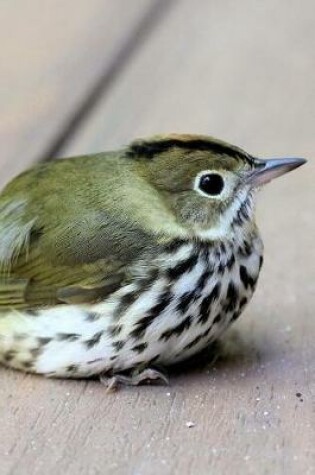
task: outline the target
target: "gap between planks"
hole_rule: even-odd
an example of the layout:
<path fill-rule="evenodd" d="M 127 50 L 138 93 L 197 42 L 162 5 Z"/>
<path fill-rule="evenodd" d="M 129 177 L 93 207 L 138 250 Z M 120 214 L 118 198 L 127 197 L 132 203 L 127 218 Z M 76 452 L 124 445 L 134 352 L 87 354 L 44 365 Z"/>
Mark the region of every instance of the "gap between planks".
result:
<path fill-rule="evenodd" d="M 78 106 L 61 132 L 59 132 L 38 158 L 36 162 L 46 162 L 54 160 L 67 143 L 79 132 L 80 128 L 87 119 L 95 106 L 100 99 L 104 100 L 109 93 L 112 85 L 115 81 L 124 71 L 140 49 L 143 43 L 147 40 L 170 10 L 177 0 L 155 0 L 150 8 L 143 16 L 135 26 L 117 54 L 96 81 L 86 96 L 82 98 L 82 102 Z"/>

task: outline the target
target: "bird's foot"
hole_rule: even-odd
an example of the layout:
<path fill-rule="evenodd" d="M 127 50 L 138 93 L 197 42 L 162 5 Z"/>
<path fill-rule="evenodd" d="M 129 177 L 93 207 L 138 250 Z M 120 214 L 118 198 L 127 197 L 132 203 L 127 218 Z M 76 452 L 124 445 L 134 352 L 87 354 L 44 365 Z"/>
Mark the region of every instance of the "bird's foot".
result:
<path fill-rule="evenodd" d="M 144 383 L 149 383 L 149 384 L 153 381 L 159 381 L 167 385 L 169 384 L 169 380 L 166 374 L 159 370 L 152 368 L 146 368 L 140 371 L 135 371 L 129 376 L 122 374 L 116 374 L 110 377 L 105 375 L 101 375 L 100 378 L 101 383 L 107 387 L 107 392 L 113 391 L 117 389 L 122 385 L 133 386 L 137 386 Z"/>

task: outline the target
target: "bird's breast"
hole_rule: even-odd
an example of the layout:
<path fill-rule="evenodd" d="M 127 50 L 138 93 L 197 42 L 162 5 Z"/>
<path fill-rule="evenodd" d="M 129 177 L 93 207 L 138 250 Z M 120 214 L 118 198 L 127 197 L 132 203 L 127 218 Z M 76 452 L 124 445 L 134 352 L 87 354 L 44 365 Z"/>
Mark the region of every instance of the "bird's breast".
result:
<path fill-rule="evenodd" d="M 149 366 L 154 363 L 169 364 L 175 363 L 196 353 L 218 338 L 231 323 L 236 320 L 254 292 L 262 260 L 262 244 L 258 236 L 234 246 L 224 243 L 210 245 L 193 242 L 182 242 L 169 246 L 150 259 L 139 262 L 131 281 L 102 302 L 87 306 L 67 305 L 39 309 L 22 314 L 10 312 L 2 318 L 0 328 L 0 352 L 3 361 L 12 366 L 52 376 L 75 377 L 85 377 L 109 371 L 118 372 L 138 367 Z"/>
<path fill-rule="evenodd" d="M 262 245 L 260 237 L 256 236 L 237 245 L 222 243 L 214 244 L 186 242 L 167 249 L 154 259 L 147 263 L 141 263 L 141 270 L 138 270 L 139 278 L 127 288 L 121 290 L 121 298 L 115 310 L 116 317 L 122 328 L 119 340 L 124 342 L 124 349 L 119 358 L 119 364 L 124 366 L 135 365 L 147 360 L 152 360 L 166 364 L 182 360 L 199 351 L 218 337 L 231 323 L 237 319 L 254 292 L 262 261 Z"/>

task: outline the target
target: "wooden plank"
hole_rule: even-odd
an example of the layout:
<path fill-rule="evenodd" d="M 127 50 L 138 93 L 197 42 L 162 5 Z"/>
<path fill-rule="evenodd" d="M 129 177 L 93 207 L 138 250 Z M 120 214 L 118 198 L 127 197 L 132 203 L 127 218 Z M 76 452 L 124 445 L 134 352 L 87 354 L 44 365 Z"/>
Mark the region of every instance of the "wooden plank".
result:
<path fill-rule="evenodd" d="M 97 382 L 50 381 L 1 369 L 0 404 L 0 473 L 14 475 L 29 473 L 62 474 L 205 474 L 209 473 L 311 475 L 315 472 L 314 376 L 314 225 L 313 214 L 315 166 L 310 162 L 306 167 L 270 186 L 260 198 L 259 220 L 266 246 L 266 260 L 259 286 L 253 302 L 230 336 L 224 355 L 213 369 L 189 371 L 172 379 L 170 388 L 136 388 L 108 396 Z M 299 1 L 231 2 L 211 2 L 200 0 L 197 8 L 188 0 L 181 0 L 112 89 L 73 143 L 64 151 L 68 155 L 106 149 L 128 141 L 133 136 L 173 130 L 211 133 L 243 146 L 254 153 L 275 154 L 289 153 L 310 156 L 315 147 L 312 119 L 315 104 L 313 55 L 315 34 L 312 22 L 315 6 L 310 0 Z M 185 423 L 192 421 L 195 425 L 189 429 Z"/>
<path fill-rule="evenodd" d="M 183 0 L 171 11 L 167 21 L 161 23 L 151 41 L 145 44 L 130 66 L 128 73 L 122 76 L 104 99 L 74 141 L 61 155 L 67 156 L 105 150 L 128 142 L 131 138 L 170 131 L 205 133 L 223 138 L 246 148 L 254 153 L 267 154 L 295 153 L 309 154 L 314 146 L 313 122 L 315 98 L 313 56 L 315 37 L 313 25 L 315 6 L 312 0 L 271 1 L 255 2 L 248 0 L 237 2 L 230 0 L 218 2 L 203 0 L 198 1 L 198 8 L 194 8 L 189 0 Z"/>
<path fill-rule="evenodd" d="M 24 2 L 8 1 L 2 2 L 0 20 L 1 64 L 1 90 L 0 94 L 1 123 L 0 130 L 1 152 L 0 164 L 1 168 L 0 186 L 10 177 L 39 157 L 63 130 L 81 103 L 83 96 L 88 95 L 100 76 L 106 72 L 136 26 L 142 18 L 152 7 L 153 1 L 137 0 L 132 2 L 104 0 L 75 0 L 25 0 Z"/>

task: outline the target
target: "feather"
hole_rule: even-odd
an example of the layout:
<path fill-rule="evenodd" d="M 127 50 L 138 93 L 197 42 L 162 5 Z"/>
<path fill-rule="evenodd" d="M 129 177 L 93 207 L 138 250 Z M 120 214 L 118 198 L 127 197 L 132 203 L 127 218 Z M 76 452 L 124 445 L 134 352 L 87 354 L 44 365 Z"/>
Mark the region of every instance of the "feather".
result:
<path fill-rule="evenodd" d="M 22 252 L 28 253 L 31 233 L 36 223 L 36 218 L 34 218 L 24 222 L 24 213 L 26 205 L 26 200 L 16 200 L 2 203 L 0 207 L 0 271 L 5 272 L 9 272 L 12 266 L 18 259 Z"/>

